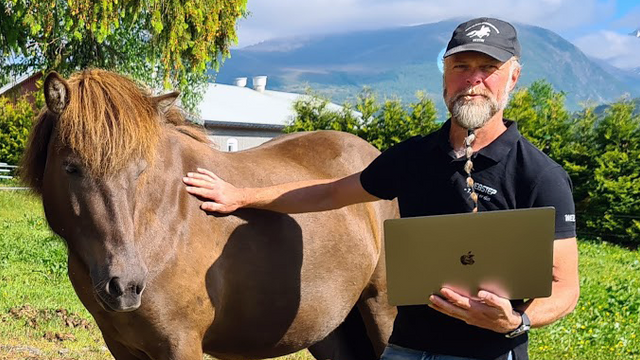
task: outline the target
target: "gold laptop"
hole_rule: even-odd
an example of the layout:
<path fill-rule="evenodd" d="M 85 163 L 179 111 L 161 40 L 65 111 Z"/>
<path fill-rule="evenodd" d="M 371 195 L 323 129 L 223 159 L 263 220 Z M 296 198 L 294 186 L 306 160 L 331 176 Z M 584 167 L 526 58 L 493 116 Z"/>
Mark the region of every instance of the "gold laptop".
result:
<path fill-rule="evenodd" d="M 475 296 L 481 288 L 510 299 L 525 299 L 551 296 L 553 256 L 553 246 L 555 227 L 555 209 L 551 207 L 493 211 L 385 220 L 384 224 L 388 296 L 391 305 L 409 305 L 428 304 L 430 294 L 437 294 L 442 287 L 448 287 L 468 296 Z"/>

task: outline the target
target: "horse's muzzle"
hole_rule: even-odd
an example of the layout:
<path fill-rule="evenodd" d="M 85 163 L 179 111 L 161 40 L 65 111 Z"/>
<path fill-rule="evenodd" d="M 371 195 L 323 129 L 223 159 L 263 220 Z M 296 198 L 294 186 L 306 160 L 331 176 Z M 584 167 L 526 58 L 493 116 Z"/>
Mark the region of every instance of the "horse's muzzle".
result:
<path fill-rule="evenodd" d="M 145 283 L 144 279 L 137 280 L 133 279 L 127 281 L 117 277 L 113 277 L 108 281 L 104 282 L 105 285 L 101 288 L 96 289 L 96 294 L 99 302 L 104 309 L 108 311 L 123 312 L 129 312 L 138 309 L 141 304 L 141 297 L 145 287 Z"/>

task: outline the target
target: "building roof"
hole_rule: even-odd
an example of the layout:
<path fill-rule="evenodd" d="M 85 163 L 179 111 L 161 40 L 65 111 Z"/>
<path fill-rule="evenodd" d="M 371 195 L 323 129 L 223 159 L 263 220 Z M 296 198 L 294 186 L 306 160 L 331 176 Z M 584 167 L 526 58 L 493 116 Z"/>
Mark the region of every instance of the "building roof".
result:
<path fill-rule="evenodd" d="M 18 85 L 24 82 L 29 79 L 33 76 L 39 75 L 39 73 L 35 72 L 37 73 L 27 73 L 17 78 L 15 78 L 11 79 L 8 83 L 1 87 L 0 88 L 0 95 L 4 94 Z"/>
<path fill-rule="evenodd" d="M 229 122 L 229 127 L 260 127 L 265 126 L 270 128 L 287 126 L 295 117 L 293 105 L 296 100 L 307 95 L 268 90 L 260 92 L 248 87 L 214 83 L 210 83 L 198 108 L 202 119 L 206 125 L 221 125 Z M 338 112 L 342 107 L 332 103 L 327 108 Z"/>

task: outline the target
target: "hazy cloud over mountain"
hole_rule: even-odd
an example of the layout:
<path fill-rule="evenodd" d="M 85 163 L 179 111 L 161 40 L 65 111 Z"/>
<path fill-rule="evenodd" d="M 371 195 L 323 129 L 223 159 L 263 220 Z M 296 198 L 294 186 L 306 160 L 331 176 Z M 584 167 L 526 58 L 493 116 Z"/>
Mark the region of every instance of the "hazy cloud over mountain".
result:
<path fill-rule="evenodd" d="M 640 38 L 628 35 L 624 35 L 609 31 L 602 31 L 585 36 L 576 40 L 575 43 L 584 53 L 595 58 L 604 60 L 615 66 L 625 69 L 640 67 Z"/>
<path fill-rule="evenodd" d="M 239 26 L 240 46 L 245 46 L 267 39 L 300 35 L 368 29 L 376 29 L 395 26 L 434 22 L 455 17 L 493 16 L 547 28 L 557 32 L 590 24 L 612 16 L 615 11 L 615 0 L 542 0 L 538 1 L 524 0 L 484 0 L 471 7 L 469 1 L 455 0 L 446 1 L 402 0 L 265 0 L 249 2 L 249 10 L 252 14 L 248 19 L 241 21 Z"/>
<path fill-rule="evenodd" d="M 611 59 L 614 65 L 622 67 L 640 67 L 640 57 L 632 37 L 626 37 L 613 32 L 626 27 L 626 34 L 640 26 L 640 4 L 621 18 L 615 20 L 617 0 L 485 0 L 470 7 L 470 1 L 454 0 L 445 1 L 435 0 L 256 0 L 248 4 L 251 16 L 239 23 L 239 47 L 250 45 L 269 39 L 314 34 L 376 29 L 435 22 L 452 18 L 468 18 L 478 16 L 493 16 L 516 22 L 540 26 L 556 32 L 572 41 L 589 55 L 602 59 Z M 607 25 L 618 28 L 605 29 Z"/>

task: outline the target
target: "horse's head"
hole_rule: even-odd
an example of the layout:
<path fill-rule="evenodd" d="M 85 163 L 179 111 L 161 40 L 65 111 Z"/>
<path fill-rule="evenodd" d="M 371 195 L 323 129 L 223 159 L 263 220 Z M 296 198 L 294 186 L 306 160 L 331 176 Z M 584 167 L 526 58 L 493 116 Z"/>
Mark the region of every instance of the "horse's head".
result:
<path fill-rule="evenodd" d="M 23 177 L 42 198 L 46 216 L 51 228 L 66 240 L 70 252 L 84 264 L 89 272 L 96 297 L 105 310 L 122 312 L 136 310 L 140 305 L 148 274 L 144 248 L 138 218 L 143 216 L 136 211 L 140 196 L 144 174 L 154 161 L 153 155 L 161 134 L 161 120 L 168 103 L 172 103 L 179 94 L 175 93 L 152 98 L 127 78 L 105 71 L 89 70 L 74 75 L 68 82 L 55 73 L 49 74 L 44 83 L 46 107 L 41 113 L 33 130 L 23 161 Z"/>

